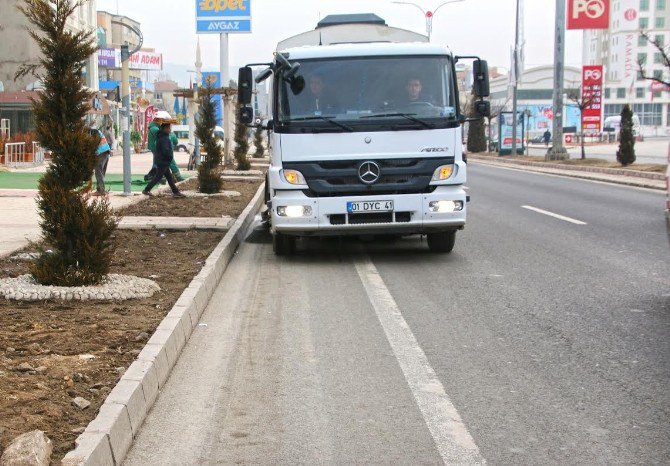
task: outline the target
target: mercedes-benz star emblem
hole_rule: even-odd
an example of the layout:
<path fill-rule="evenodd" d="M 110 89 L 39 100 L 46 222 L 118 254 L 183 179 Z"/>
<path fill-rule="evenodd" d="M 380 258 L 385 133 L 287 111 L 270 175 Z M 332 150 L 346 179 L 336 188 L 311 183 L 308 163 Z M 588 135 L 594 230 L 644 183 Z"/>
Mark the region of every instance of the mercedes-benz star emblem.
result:
<path fill-rule="evenodd" d="M 378 181 L 381 173 L 380 167 L 374 162 L 369 161 L 361 164 L 358 171 L 359 178 L 363 183 L 368 184 L 373 184 Z"/>

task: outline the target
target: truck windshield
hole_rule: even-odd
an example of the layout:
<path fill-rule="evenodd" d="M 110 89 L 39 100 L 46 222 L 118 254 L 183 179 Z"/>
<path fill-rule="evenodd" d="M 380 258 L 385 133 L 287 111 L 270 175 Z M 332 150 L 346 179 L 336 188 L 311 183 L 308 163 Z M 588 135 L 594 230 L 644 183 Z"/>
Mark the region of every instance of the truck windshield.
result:
<path fill-rule="evenodd" d="M 279 77 L 279 93 L 278 111 L 280 125 L 326 127 L 334 131 L 349 131 L 374 125 L 393 125 L 394 129 L 406 127 L 420 129 L 435 128 L 456 120 L 456 112 L 451 59 L 446 56 L 421 56 L 399 57 L 335 58 L 312 60 L 299 60 L 301 67 L 298 74 L 289 80 Z"/>

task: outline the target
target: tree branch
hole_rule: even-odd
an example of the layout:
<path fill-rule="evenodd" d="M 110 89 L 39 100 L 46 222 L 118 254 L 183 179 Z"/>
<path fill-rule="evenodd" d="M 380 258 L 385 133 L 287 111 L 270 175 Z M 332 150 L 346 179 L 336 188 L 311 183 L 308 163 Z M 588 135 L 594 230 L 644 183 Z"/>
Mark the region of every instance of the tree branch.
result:
<path fill-rule="evenodd" d="M 670 70 L 670 57 L 668 51 L 668 47 L 663 47 L 661 41 L 656 39 L 652 40 L 651 37 L 647 31 L 642 31 L 640 35 L 642 37 L 652 44 L 661 55 L 661 60 L 666 70 Z M 665 80 L 662 76 L 658 78 L 652 75 L 647 75 L 644 66 L 645 65 L 644 60 L 638 60 L 638 68 L 640 75 L 643 79 L 662 84 L 666 86 L 670 87 L 670 80 Z"/>

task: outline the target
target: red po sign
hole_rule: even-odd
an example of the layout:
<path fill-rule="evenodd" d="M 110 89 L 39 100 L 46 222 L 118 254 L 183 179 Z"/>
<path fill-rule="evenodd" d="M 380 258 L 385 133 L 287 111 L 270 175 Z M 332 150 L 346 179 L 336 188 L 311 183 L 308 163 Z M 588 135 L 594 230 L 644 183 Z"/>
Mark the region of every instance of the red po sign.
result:
<path fill-rule="evenodd" d="M 609 25 L 610 0 L 568 0 L 567 25 L 567 29 L 607 29 Z"/>

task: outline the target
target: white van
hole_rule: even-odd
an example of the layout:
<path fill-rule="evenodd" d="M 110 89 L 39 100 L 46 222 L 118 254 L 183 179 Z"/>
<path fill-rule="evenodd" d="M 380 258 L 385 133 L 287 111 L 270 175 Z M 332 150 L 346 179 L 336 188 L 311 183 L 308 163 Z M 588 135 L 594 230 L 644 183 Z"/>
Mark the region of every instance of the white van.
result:
<path fill-rule="evenodd" d="M 172 131 L 176 136 L 178 140 L 178 144 L 174 149 L 180 152 L 187 152 L 190 139 L 189 125 L 172 125 Z"/>
<path fill-rule="evenodd" d="M 610 128 L 614 129 L 615 134 L 619 134 L 621 127 L 621 115 L 615 115 L 606 118 L 604 124 L 603 128 Z M 641 126 L 639 117 L 635 113 L 632 117 L 633 123 L 633 130 L 634 136 L 638 136 L 640 134 Z"/>
<path fill-rule="evenodd" d="M 172 125 L 172 132 L 177 136 L 178 140 L 178 144 L 174 149 L 180 152 L 188 152 L 191 140 L 191 136 L 188 125 Z M 214 134 L 218 141 L 221 146 L 223 146 L 224 135 L 224 131 L 222 127 L 216 125 L 214 132 Z"/>

